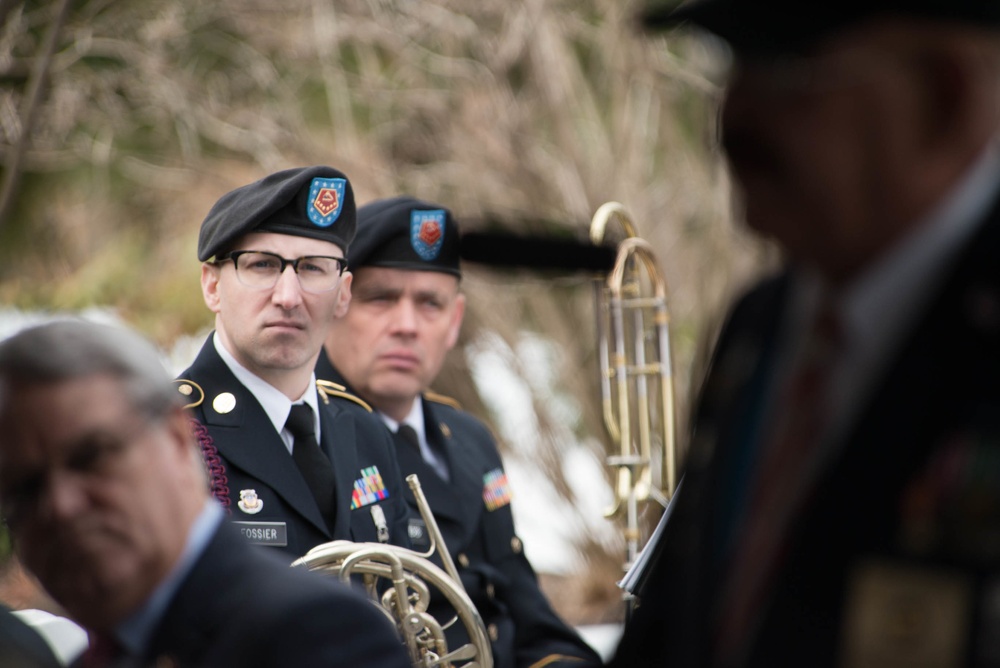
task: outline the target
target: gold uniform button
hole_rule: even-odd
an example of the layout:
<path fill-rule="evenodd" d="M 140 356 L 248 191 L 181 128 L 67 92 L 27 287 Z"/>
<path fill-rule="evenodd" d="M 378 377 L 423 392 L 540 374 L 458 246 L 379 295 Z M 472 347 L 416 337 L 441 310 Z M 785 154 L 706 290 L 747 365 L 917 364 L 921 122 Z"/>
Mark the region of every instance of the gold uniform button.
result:
<path fill-rule="evenodd" d="M 469 559 L 465 553 L 460 553 L 457 558 L 459 565 L 464 568 L 468 568 L 470 563 Z"/>
<path fill-rule="evenodd" d="M 491 600 L 495 598 L 495 588 L 493 584 L 488 584 L 485 590 L 487 597 Z"/>
<path fill-rule="evenodd" d="M 497 641 L 499 636 L 497 625 L 492 623 L 488 625 L 488 634 L 492 642 L 493 641 Z"/>
<path fill-rule="evenodd" d="M 215 397 L 213 401 L 213 407 L 216 412 L 220 414 L 226 414 L 232 411 L 236 405 L 236 398 L 232 393 L 224 392 Z"/>
<path fill-rule="evenodd" d="M 520 539 L 516 536 L 512 537 L 510 542 L 511 548 L 515 554 L 520 554 L 522 550 L 522 543 Z"/>

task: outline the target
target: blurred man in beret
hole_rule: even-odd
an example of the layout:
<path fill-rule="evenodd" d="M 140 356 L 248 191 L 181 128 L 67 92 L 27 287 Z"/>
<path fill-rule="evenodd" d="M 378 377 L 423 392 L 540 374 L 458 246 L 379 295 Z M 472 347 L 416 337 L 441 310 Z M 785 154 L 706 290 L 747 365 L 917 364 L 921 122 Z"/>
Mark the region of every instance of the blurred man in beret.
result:
<path fill-rule="evenodd" d="M 675 9 L 651 8 L 644 21 L 655 29 L 684 23 L 712 32 L 729 44 L 734 60 L 720 119 L 721 138 L 748 225 L 783 248 L 788 263 L 738 301 L 721 333 L 698 406 L 682 491 L 660 542 L 650 547 L 653 567 L 613 666 L 1000 666 L 1000 292 L 1000 160 L 996 146 L 1000 104 L 1000 3 L 995 0 L 848 0 L 821 4 L 772 0 L 694 0 Z"/>
<path fill-rule="evenodd" d="M 220 503 L 210 497 L 201 453 L 191 431 L 189 417 L 154 348 L 131 330 L 67 319 L 25 329 L 0 344 L 0 506 L 20 559 L 68 614 L 88 630 L 92 644 L 74 664 L 83 668 L 168 666 L 180 668 L 320 666 L 406 668 L 410 663 L 392 626 L 366 597 L 324 575 L 291 568 L 274 552 L 250 546 L 225 519 Z M 0 658 L 5 668 L 52 665 L 22 661 L 9 651 L 11 636 L 0 632 Z"/>
<path fill-rule="evenodd" d="M 331 322 L 346 312 L 350 298 L 351 275 L 343 257 L 356 231 L 356 211 L 352 187 L 346 176 L 332 167 L 318 166 L 281 171 L 226 194 L 211 209 L 201 227 L 197 254 L 202 264 L 201 284 L 206 304 L 215 315 L 215 328 L 190 368 L 177 381 L 195 415 L 215 494 L 248 541 L 285 550 L 290 561 L 318 544 L 336 539 L 409 545 L 406 532 L 408 512 L 391 439 L 362 401 L 333 387 L 317 388 L 314 367 Z"/>
<path fill-rule="evenodd" d="M 485 425 L 461 409 L 456 401 L 429 391 L 442 366 L 447 352 L 457 343 L 466 299 L 460 292 L 459 229 L 449 209 L 405 196 L 368 203 L 358 211 L 358 234 L 347 255 L 354 272 L 352 305 L 348 313 L 332 325 L 325 350 L 329 359 L 320 356 L 317 376 L 347 385 L 373 406 L 392 433 L 403 475 L 417 474 L 466 589 L 488 627 L 497 668 L 598 664 L 598 656 L 556 615 L 542 593 L 515 530 L 510 505 L 510 490 L 496 443 Z M 413 510 L 410 533 L 415 549 L 424 550 L 430 543 L 410 490 L 406 493 Z M 449 648 L 464 641 L 456 627 L 449 635 Z"/>

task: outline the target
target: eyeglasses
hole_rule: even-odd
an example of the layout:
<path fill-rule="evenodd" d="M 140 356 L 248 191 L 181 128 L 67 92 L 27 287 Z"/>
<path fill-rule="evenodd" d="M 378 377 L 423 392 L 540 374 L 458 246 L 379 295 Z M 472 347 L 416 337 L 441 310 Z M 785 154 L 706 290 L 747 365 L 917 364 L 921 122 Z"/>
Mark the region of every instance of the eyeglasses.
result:
<path fill-rule="evenodd" d="M 245 286 L 258 289 L 269 289 L 274 287 L 287 266 L 292 266 L 302 290 L 312 293 L 321 293 L 330 291 L 336 288 L 343 271 L 347 269 L 346 259 L 327 256 L 305 256 L 295 259 L 287 259 L 270 252 L 247 250 L 229 252 L 221 257 L 220 261 L 233 260 L 237 278 Z"/>

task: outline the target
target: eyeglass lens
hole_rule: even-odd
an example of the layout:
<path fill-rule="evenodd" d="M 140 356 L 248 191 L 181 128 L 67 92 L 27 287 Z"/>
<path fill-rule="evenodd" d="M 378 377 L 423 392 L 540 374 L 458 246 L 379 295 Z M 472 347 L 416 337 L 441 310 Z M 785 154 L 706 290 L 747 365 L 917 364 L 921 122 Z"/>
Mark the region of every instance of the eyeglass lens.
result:
<path fill-rule="evenodd" d="M 231 254 L 236 268 L 237 277 L 245 286 L 257 288 L 270 288 L 275 286 L 286 265 L 291 265 L 296 273 L 300 284 L 303 289 L 310 292 L 323 292 L 333 290 L 337 286 L 342 270 L 342 260 L 333 257 L 319 256 L 307 256 L 292 260 L 286 259 L 272 253 L 256 251 L 238 251 Z"/>

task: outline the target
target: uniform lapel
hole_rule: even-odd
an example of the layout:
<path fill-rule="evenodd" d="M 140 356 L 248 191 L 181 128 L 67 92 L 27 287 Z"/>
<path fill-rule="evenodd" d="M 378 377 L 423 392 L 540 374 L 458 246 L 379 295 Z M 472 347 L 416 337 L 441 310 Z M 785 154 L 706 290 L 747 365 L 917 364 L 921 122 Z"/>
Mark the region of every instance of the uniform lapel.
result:
<path fill-rule="evenodd" d="M 432 402 L 424 400 L 425 429 L 429 440 L 438 444 L 447 458 L 451 480 L 445 484 L 450 499 L 455 500 L 443 506 L 436 506 L 430 498 L 431 504 L 441 515 L 456 519 L 469 534 L 478 524 L 478 517 L 485 510 L 482 501 L 476 503 L 471 500 L 482 500 L 483 482 L 483 464 L 472 445 L 459 442 L 454 436 L 454 430 L 441 419 Z"/>
<path fill-rule="evenodd" d="M 687 484 L 688 494 L 702 494 L 699 504 L 709 515 L 701 519 L 712 533 L 705 534 L 710 542 L 713 561 L 721 558 L 732 535 L 734 523 L 742 508 L 757 448 L 760 426 L 779 348 L 782 316 L 787 306 L 790 282 L 788 275 L 781 275 L 741 302 L 722 332 L 707 380 L 700 397 L 698 417 L 686 466 L 685 478 L 696 480 L 705 476 L 709 484 Z M 706 496 L 704 490 L 713 490 Z"/>
<path fill-rule="evenodd" d="M 733 487 L 746 476 L 746 465 L 739 452 L 753 446 L 746 441 L 763 408 L 759 401 L 770 378 L 773 355 L 776 349 L 780 318 L 790 283 L 786 274 L 770 280 L 740 301 L 722 329 L 706 380 L 700 394 L 689 453 L 684 463 L 683 488 L 676 500 L 677 505 L 657 544 L 646 547 L 654 551 L 638 594 L 643 601 L 626 631 L 631 638 L 645 638 L 637 643 L 622 643 L 623 648 L 668 642 L 683 650 L 676 658 L 678 665 L 701 665 L 698 657 L 710 641 L 710 622 L 723 558 L 739 499 Z"/>
<path fill-rule="evenodd" d="M 245 559 L 240 556 L 246 549 L 245 540 L 223 523 L 217 529 L 202 555 L 198 557 L 191 570 L 181 583 L 150 640 L 143 665 L 191 665 L 202 665 L 205 656 L 227 619 L 226 610 L 239 610 L 242 606 L 240 602 L 252 598 L 252 587 L 239 587 L 234 589 L 229 585 L 241 577 Z"/>
<path fill-rule="evenodd" d="M 356 424 L 353 416 L 334 403 L 321 405 L 320 414 L 322 423 L 321 434 L 321 446 L 333 465 L 336 478 L 336 524 L 338 535 L 333 536 L 334 540 L 351 539 L 351 503 L 355 480 L 361 476 L 361 470 L 358 462 Z"/>
<path fill-rule="evenodd" d="M 350 527 L 350 506 L 352 501 L 355 481 L 362 477 L 359 452 L 361 448 L 357 438 L 356 418 L 334 402 L 328 405 L 333 423 L 329 430 L 324 426 L 324 445 L 333 463 L 337 476 L 338 491 L 337 526 Z M 352 394 L 356 394 L 330 362 L 325 350 L 321 350 L 317 363 L 316 372 L 317 379 L 329 381 L 343 386 Z M 355 539 L 352 535 L 346 534 L 333 537 L 337 539 Z M 404 485 L 405 494 L 410 495 L 408 487 Z M 328 441 L 327 434 L 332 434 L 332 441 Z"/>
<path fill-rule="evenodd" d="M 1000 251 L 1000 216 L 995 212 L 989 223 L 984 226 L 955 265 L 956 269 L 931 301 L 909 339 L 901 345 L 895 361 L 888 365 L 880 385 L 847 438 L 841 459 L 824 482 L 826 491 L 850 478 L 855 498 L 894 515 L 882 519 L 892 522 L 899 506 L 884 497 L 900 493 L 903 484 L 915 475 L 954 432 L 976 419 L 976 401 L 997 392 L 1000 356 L 996 342 L 1000 339 L 1000 268 L 995 258 Z M 817 503 L 822 504 L 822 491 L 817 496 Z"/>
<path fill-rule="evenodd" d="M 443 480 L 437 472 L 424 461 L 419 450 L 397 434 L 393 434 L 393 441 L 400 469 L 405 475 L 414 474 L 418 476 L 422 490 L 428 502 L 434 510 L 435 514 L 455 520 L 460 516 L 458 512 L 459 500 L 454 490 L 447 481 Z M 416 505 L 415 499 L 408 485 L 404 490 L 408 502 L 412 506 Z"/>

